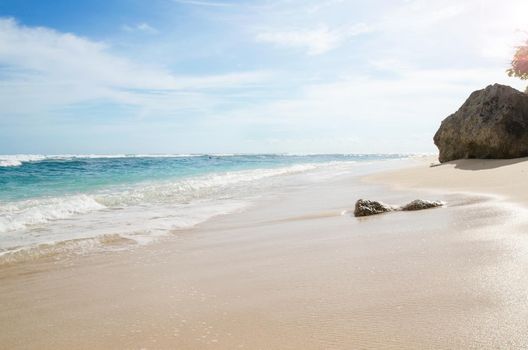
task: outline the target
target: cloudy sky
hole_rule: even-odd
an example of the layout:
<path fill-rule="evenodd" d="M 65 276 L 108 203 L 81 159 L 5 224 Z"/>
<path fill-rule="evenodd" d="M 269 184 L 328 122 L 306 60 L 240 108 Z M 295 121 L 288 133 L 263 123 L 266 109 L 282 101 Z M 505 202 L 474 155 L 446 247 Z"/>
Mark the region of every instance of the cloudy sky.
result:
<path fill-rule="evenodd" d="M 528 0 L 263 0 L 259 1 L 207 0 L 93 0 L 80 1 L 0 0 L 0 153 L 164 153 L 239 152 L 354 153 L 433 152 L 432 136 L 443 118 L 457 109 L 472 91 L 498 81 L 523 90 L 527 83 L 506 76 L 505 72 L 515 47 L 528 38 Z"/>

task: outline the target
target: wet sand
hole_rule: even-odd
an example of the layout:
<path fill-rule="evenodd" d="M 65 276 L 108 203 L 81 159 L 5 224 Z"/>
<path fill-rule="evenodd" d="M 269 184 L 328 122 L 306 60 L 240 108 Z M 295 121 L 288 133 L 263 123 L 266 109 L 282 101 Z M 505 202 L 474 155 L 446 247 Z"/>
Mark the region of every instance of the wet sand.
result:
<path fill-rule="evenodd" d="M 100 253 L 43 260 L 4 267 L 0 270 L 0 348 L 13 349 L 397 349 L 522 349 L 528 347 L 528 241 L 527 237 L 528 217 L 524 207 L 482 195 L 456 194 L 456 187 L 442 192 L 412 191 L 404 188 L 408 183 L 395 181 L 397 173 L 432 169 L 423 164 L 413 170 L 402 170 L 369 177 L 367 185 L 351 175 L 303 189 L 288 191 L 278 197 L 265 200 L 245 212 L 216 218 L 192 230 L 175 232 L 174 236 L 154 244 L 129 251 Z M 416 198 L 445 200 L 449 205 L 445 208 L 406 213 L 399 212 L 358 219 L 341 212 L 352 207 L 359 197 L 379 199 L 396 205 Z M 399 186 L 400 190 L 389 190 L 383 182 Z"/>

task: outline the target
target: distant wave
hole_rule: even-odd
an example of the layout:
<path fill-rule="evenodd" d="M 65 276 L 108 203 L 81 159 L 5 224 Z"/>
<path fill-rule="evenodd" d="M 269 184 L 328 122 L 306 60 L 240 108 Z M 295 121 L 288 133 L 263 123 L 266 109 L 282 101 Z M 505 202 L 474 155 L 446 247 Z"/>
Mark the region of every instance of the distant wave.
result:
<path fill-rule="evenodd" d="M 40 161 L 46 159 L 46 156 L 42 155 L 20 154 L 16 155 L 0 155 L 0 167 L 4 167 L 19 166 L 24 162 Z"/>
<path fill-rule="evenodd" d="M 27 154 L 4 155 L 0 155 L 0 167 L 15 167 L 20 166 L 24 163 L 32 162 L 36 162 L 48 160 L 64 160 L 87 159 L 112 159 L 135 158 L 179 158 L 202 157 L 224 157 L 247 156 L 272 156 L 295 157 L 326 156 L 330 155 L 339 156 L 354 156 L 359 158 L 375 156 L 390 156 L 385 154 L 355 154 L 351 153 L 335 154 L 311 153 L 283 153 L 257 154 L 235 153 L 203 153 L 198 154 L 69 154 L 49 155 Z M 391 154 L 392 157 L 407 157 L 411 154 Z"/>
<path fill-rule="evenodd" d="M 101 154 L 74 154 L 52 155 L 17 154 L 15 155 L 0 155 L 0 167 L 8 167 L 19 166 L 27 162 L 36 162 L 46 160 L 62 160 L 85 159 L 107 159 L 130 158 L 167 158 L 190 157 L 195 157 L 206 156 L 202 154 L 111 154 L 105 155 Z"/>

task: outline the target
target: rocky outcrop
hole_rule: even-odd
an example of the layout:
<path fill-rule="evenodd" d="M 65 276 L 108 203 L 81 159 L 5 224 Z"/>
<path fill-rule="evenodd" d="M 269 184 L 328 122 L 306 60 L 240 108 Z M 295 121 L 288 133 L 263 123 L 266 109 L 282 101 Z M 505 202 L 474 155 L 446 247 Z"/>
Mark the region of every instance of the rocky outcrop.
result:
<path fill-rule="evenodd" d="M 359 217 L 369 216 L 398 210 L 405 211 L 413 211 L 427 209 L 431 208 L 440 207 L 444 205 L 444 203 L 440 201 L 430 201 L 417 199 L 401 207 L 393 206 L 380 202 L 371 200 L 359 199 L 355 205 L 354 216 Z"/>
<path fill-rule="evenodd" d="M 439 207 L 443 206 L 443 202 L 439 201 L 433 201 L 423 200 L 417 199 L 401 207 L 401 210 L 406 211 L 411 211 L 427 209 L 432 208 Z"/>
<path fill-rule="evenodd" d="M 394 210 L 394 208 L 388 205 L 381 202 L 361 199 L 359 199 L 355 205 L 354 216 L 358 217 L 367 216 L 388 212 Z"/>
<path fill-rule="evenodd" d="M 439 161 L 444 162 L 464 158 L 474 158 L 493 159 L 514 158 L 528 156 L 528 94 L 523 93 L 508 86 L 496 84 L 483 89 L 473 92 L 459 110 L 445 119 L 434 137 L 434 141 L 440 152 Z"/>

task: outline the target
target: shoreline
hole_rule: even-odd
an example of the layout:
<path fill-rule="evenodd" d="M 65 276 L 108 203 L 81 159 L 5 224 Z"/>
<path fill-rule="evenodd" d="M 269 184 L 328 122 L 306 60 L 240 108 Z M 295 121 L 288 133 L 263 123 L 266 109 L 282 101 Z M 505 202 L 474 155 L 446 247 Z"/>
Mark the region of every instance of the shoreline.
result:
<path fill-rule="evenodd" d="M 0 335 L 0 343 L 8 348 L 99 349 L 115 348 L 136 349 L 322 349 L 473 348 L 522 347 L 528 345 L 528 329 L 524 321 L 528 315 L 528 278 L 524 272 L 528 264 L 528 246 L 522 233 L 527 221 L 526 213 L 489 198 L 418 190 L 388 190 L 385 185 L 364 182 L 365 177 L 348 175 L 334 179 L 328 179 L 259 203 L 242 213 L 217 217 L 189 230 L 178 231 L 168 239 L 132 250 L 74 256 L 65 260 L 35 262 L 0 270 L 0 326 L 5 330 Z M 382 200 L 388 203 L 402 203 L 416 198 L 447 200 L 448 207 L 409 213 L 396 212 L 362 219 L 340 214 L 343 209 L 352 209 L 356 200 L 362 197 Z M 368 175 L 366 179 L 411 172 L 410 168 Z"/>
<path fill-rule="evenodd" d="M 156 241 L 170 238 L 172 232 L 194 229 L 207 222 L 221 216 L 242 213 L 248 208 L 268 199 L 321 180 L 339 177 L 341 173 L 364 174 L 381 169 L 399 168 L 413 162 L 413 158 L 388 159 L 382 160 L 292 164 L 275 168 L 260 168 L 229 172 L 222 172 L 176 180 L 172 183 L 166 181 L 138 184 L 133 189 L 131 197 L 139 190 L 139 197 L 145 194 L 152 196 L 145 188 L 160 189 L 163 197 L 168 191 L 171 196 L 179 191 L 188 196 L 188 200 L 180 204 L 181 198 L 177 197 L 175 202 L 156 205 L 115 207 L 105 202 L 113 203 L 97 192 L 71 195 L 57 198 L 57 203 L 47 199 L 38 198 L 31 204 L 29 209 L 23 212 L 19 219 L 31 221 L 35 215 L 38 221 L 50 212 L 55 216 L 53 206 L 62 206 L 62 199 L 78 198 L 96 205 L 96 210 L 76 215 L 69 210 L 82 202 L 66 203 L 66 216 L 39 223 L 27 230 L 5 232 L 0 229 L 0 233 L 11 246 L 0 246 L 0 267 L 29 261 L 55 257 L 59 259 L 63 255 L 92 253 L 97 251 L 127 249 L 150 244 Z M 44 213 L 39 213 L 39 209 L 31 206 L 45 201 Z M 198 193 L 199 198 L 192 198 L 193 186 L 204 193 Z M 25 201 L 12 203 L 16 207 L 24 207 Z M 0 222 L 10 226 L 9 219 Z M 122 195 L 111 192 L 110 197 Z M 208 191 L 213 192 L 210 199 L 207 195 Z M 227 181 L 227 185 L 222 187 L 223 181 Z"/>

